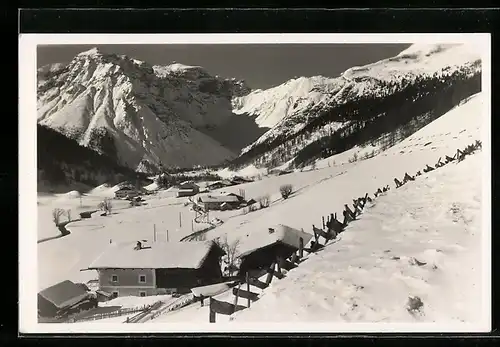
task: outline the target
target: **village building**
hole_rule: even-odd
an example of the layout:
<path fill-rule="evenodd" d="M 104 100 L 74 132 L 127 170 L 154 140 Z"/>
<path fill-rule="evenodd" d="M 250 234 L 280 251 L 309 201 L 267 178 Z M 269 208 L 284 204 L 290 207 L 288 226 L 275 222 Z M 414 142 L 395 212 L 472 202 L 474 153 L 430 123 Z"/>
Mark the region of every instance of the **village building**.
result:
<path fill-rule="evenodd" d="M 286 259 L 300 249 L 301 238 L 303 247 L 312 239 L 313 235 L 305 232 L 282 224 L 278 224 L 271 227 L 266 230 L 261 230 L 253 232 L 247 237 L 242 239 L 239 246 L 240 274 L 243 274 L 248 271 L 264 269 L 267 268 L 280 257 Z"/>
<path fill-rule="evenodd" d="M 231 180 L 232 183 L 233 181 L 233 184 L 240 184 L 252 182 L 252 180 L 238 176 L 234 176 Z"/>
<path fill-rule="evenodd" d="M 214 190 L 222 188 L 227 187 L 233 186 L 241 183 L 241 182 L 239 183 L 232 180 L 229 180 L 225 179 L 227 180 L 222 180 L 213 182 L 207 185 L 207 188 L 210 190 Z"/>
<path fill-rule="evenodd" d="M 97 306 L 97 301 L 93 302 L 91 296 L 85 285 L 80 284 L 76 284 L 68 280 L 64 281 L 43 290 L 38 293 L 38 314 L 42 317 L 55 317 L 65 311 L 69 311 L 70 308 L 89 299 L 90 303 L 90 306 Z"/>
<path fill-rule="evenodd" d="M 121 188 L 115 192 L 115 198 L 121 199 L 126 198 L 134 198 L 140 195 L 140 191 L 134 188 L 135 187 L 126 186 Z"/>
<path fill-rule="evenodd" d="M 198 203 L 203 206 L 205 211 L 214 210 L 221 210 L 238 208 L 242 204 L 242 200 L 241 200 L 235 195 L 228 195 L 214 196 L 210 195 L 202 196 L 198 198 Z"/>
<path fill-rule="evenodd" d="M 188 197 L 196 195 L 198 192 L 192 189 L 180 189 L 179 191 L 178 189 L 176 196 L 179 197 Z"/>
<path fill-rule="evenodd" d="M 185 181 L 181 183 L 178 185 L 179 189 L 177 193 L 177 197 L 186 197 L 193 196 L 199 193 L 200 191 L 200 187 L 192 181 Z"/>
<path fill-rule="evenodd" d="M 113 244 L 98 258 L 88 266 L 88 270 L 97 270 L 99 278 L 99 290 L 118 296 L 147 296 L 151 295 L 189 292 L 191 288 L 202 285 L 212 284 L 221 281 L 222 275 L 220 264 L 220 259 L 225 253 L 217 244 L 212 241 L 196 242 L 158 242 L 146 246 L 138 242 L 134 244 Z"/>

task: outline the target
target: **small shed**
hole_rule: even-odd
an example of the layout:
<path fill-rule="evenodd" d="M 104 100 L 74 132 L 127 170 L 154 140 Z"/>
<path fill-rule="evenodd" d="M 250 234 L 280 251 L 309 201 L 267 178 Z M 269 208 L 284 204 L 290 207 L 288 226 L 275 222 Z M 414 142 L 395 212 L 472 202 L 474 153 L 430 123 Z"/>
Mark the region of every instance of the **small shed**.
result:
<path fill-rule="evenodd" d="M 192 181 L 184 181 L 179 184 L 179 189 L 184 190 L 192 190 L 196 192 L 197 193 L 199 192 L 200 188 L 197 184 Z"/>
<path fill-rule="evenodd" d="M 253 182 L 252 180 L 239 176 L 235 176 L 230 180 L 235 184 L 241 184 L 246 183 Z"/>
<path fill-rule="evenodd" d="M 140 192 L 134 188 L 129 186 L 126 186 L 121 188 L 115 192 L 115 197 L 120 199 L 128 197 L 128 198 L 132 198 L 136 197 L 140 195 Z"/>
<path fill-rule="evenodd" d="M 43 290 L 38 293 L 38 311 L 40 316 L 49 317 L 55 317 L 60 311 L 70 307 L 88 298 L 90 293 L 82 286 L 74 283 L 68 280 L 64 281 Z"/>
<path fill-rule="evenodd" d="M 240 270 L 240 274 L 253 270 L 257 270 L 269 267 L 275 261 L 277 257 L 281 257 L 285 259 L 289 257 L 299 249 L 300 240 L 301 238 L 304 246 L 312 239 L 313 235 L 305 232 L 282 224 L 278 224 L 270 227 L 266 230 L 261 230 L 251 233 L 248 237 L 241 240 L 239 251 L 239 257 L 241 261 Z"/>
<path fill-rule="evenodd" d="M 199 191 L 194 189 L 180 189 L 177 193 L 177 197 L 187 197 L 196 195 Z"/>
<path fill-rule="evenodd" d="M 225 196 L 233 196 L 237 198 L 240 203 L 245 201 L 244 197 L 234 193 L 230 193 Z"/>
<path fill-rule="evenodd" d="M 102 290 L 97 290 L 96 293 L 97 297 L 97 301 L 100 302 L 105 302 L 110 300 L 113 299 L 113 294 Z"/>

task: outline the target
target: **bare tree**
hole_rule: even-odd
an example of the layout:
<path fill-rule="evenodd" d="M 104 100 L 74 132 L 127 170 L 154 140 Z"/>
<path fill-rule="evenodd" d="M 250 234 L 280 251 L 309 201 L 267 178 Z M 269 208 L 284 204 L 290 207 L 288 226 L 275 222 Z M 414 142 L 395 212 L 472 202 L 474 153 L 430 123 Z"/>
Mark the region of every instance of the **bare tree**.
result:
<path fill-rule="evenodd" d="M 283 199 L 287 199 L 291 194 L 293 190 L 293 186 L 290 184 L 285 184 L 281 186 L 280 187 L 280 192 L 283 198 Z"/>
<path fill-rule="evenodd" d="M 259 201 L 260 208 L 267 208 L 269 206 L 270 202 L 270 197 L 267 193 L 266 195 L 262 196 L 258 199 Z"/>
<path fill-rule="evenodd" d="M 66 209 L 66 213 L 68 221 L 69 223 L 72 219 L 71 218 L 71 209 L 68 209 L 67 211 Z"/>
<path fill-rule="evenodd" d="M 312 165 L 311 166 L 311 170 L 316 170 L 317 166 L 316 161 L 313 161 Z"/>
<path fill-rule="evenodd" d="M 111 214 L 112 208 L 112 203 L 110 198 L 105 198 L 103 201 L 98 204 L 98 208 L 101 210 L 103 210 L 106 214 L 107 215 Z"/>
<path fill-rule="evenodd" d="M 225 265 L 223 272 L 227 275 L 232 275 L 238 268 L 238 257 L 239 253 L 238 251 L 240 243 L 240 240 L 238 239 L 232 242 L 229 242 L 226 234 L 222 239 L 220 238 L 215 239 L 214 242 L 219 245 L 219 246 L 226 254 L 222 257 L 222 261 Z"/>
<path fill-rule="evenodd" d="M 62 215 L 63 215 L 65 211 L 62 209 L 58 208 L 54 208 L 52 212 L 53 220 L 56 226 L 58 226 L 60 223 L 60 219 Z"/>

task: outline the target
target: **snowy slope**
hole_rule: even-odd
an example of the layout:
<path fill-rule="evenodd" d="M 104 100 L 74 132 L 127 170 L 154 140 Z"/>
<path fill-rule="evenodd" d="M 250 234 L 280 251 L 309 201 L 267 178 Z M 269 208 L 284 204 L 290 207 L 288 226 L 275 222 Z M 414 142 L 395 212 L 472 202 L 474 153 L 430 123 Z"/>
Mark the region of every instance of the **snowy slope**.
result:
<path fill-rule="evenodd" d="M 480 59 L 479 50 L 470 44 L 414 44 L 394 57 L 360 67 L 353 67 L 345 71 L 342 75 L 343 78 L 350 80 L 358 78 L 368 77 L 380 79 L 394 79 L 409 78 L 424 74 L 430 75 L 441 72 L 445 68 L 452 70 L 458 67 L 475 61 Z"/>
<path fill-rule="evenodd" d="M 393 187 L 393 177 L 403 178 L 405 172 L 413 174 L 428 164 L 432 165 L 441 157 L 448 155 L 481 137 L 483 95 L 478 94 L 392 148 L 370 159 L 351 163 L 341 163 L 341 155 L 328 158 L 332 162 L 338 159 L 339 165 L 321 165 L 321 169 L 265 178 L 259 181 L 221 189 L 227 193 L 237 193 L 243 188 L 247 199 L 269 194 L 271 203 L 268 208 L 245 214 L 240 211 L 210 212 L 210 218 L 221 218 L 225 223 L 207 233 L 207 240 L 227 234 L 229 241 L 240 239 L 243 243 L 246 235 L 258 230 L 267 230 L 269 225 L 284 224 L 310 233 L 312 224 L 320 225 L 322 216 L 342 211 L 344 203 L 367 192 L 371 195 L 380 187 L 389 184 Z M 127 209 L 117 200 L 112 202 L 116 205 L 112 215 L 105 217 L 94 214 L 91 219 L 75 222 L 67 226 L 72 235 L 38 244 L 38 278 L 40 290 L 65 279 L 76 281 L 86 281 L 96 277 L 93 271 L 79 272 L 96 259 L 109 244 L 110 238 L 114 241 L 136 241 L 142 239 L 152 239 L 154 228 L 159 233 L 158 240 L 165 240 L 168 229 L 170 242 L 176 241 L 202 227 L 190 222 L 195 214 L 185 205 L 186 198 L 163 197 L 159 194 L 146 197 L 146 205 Z M 39 197 L 40 204 L 38 208 L 39 234 L 44 235 L 55 228 L 50 219 L 53 207 L 78 209 L 80 205 L 79 199 L 64 197 L 47 197 Z M 83 209 L 92 210 L 105 195 L 112 196 L 112 192 L 104 186 L 82 198 Z M 291 183 L 295 192 L 284 202 L 279 193 L 279 185 Z"/>
<path fill-rule="evenodd" d="M 197 164 L 214 164 L 233 157 L 234 153 L 212 137 L 203 132 L 203 128 L 220 126 L 232 120 L 231 96 L 244 94 L 246 86 L 244 82 L 213 77 L 194 68 L 152 67 L 146 63 L 123 56 L 101 53 L 96 48 L 79 54 L 65 67 L 45 67 L 38 72 L 47 78 L 38 82 L 38 122 L 57 130 L 76 140 L 82 145 L 99 147 L 99 141 L 110 137 L 113 141 L 118 161 L 135 169 L 143 159 L 157 166 L 160 162 L 166 165 L 191 166 Z M 200 72 L 193 76 L 192 70 Z"/>
<path fill-rule="evenodd" d="M 277 124 L 283 118 L 297 113 L 311 105 L 325 103 L 332 95 L 338 91 L 345 82 L 341 80 L 320 76 L 308 77 L 310 78 L 303 77 L 292 79 L 278 86 L 264 90 L 256 90 L 245 96 L 233 98 L 234 113 L 245 113 L 256 116 L 256 121 L 259 126 L 271 128 Z"/>
<path fill-rule="evenodd" d="M 235 321 L 273 321 L 277 322 L 296 321 L 361 322 L 406 322 L 473 323 L 481 320 L 483 306 L 481 300 L 483 293 L 482 283 L 481 242 L 484 230 L 481 224 L 482 212 L 481 181 L 483 154 L 479 153 L 458 164 L 447 165 L 377 199 L 374 205 L 366 208 L 358 221 L 352 223 L 337 241 L 289 272 L 284 280 L 276 280 L 251 308 L 235 314 Z M 406 310 L 409 297 L 419 297 L 424 304 L 420 312 L 413 314 Z"/>
<path fill-rule="evenodd" d="M 209 237 L 217 237 L 226 232 L 229 240 L 240 239 L 244 248 L 246 235 L 266 228 L 277 220 L 296 228 L 302 227 L 309 232 L 311 224 L 321 225 L 321 215 L 341 211 L 344 203 L 368 190 L 371 197 L 377 188 L 389 183 L 391 190 L 367 206 L 359 220 L 349 225 L 345 232 L 322 251 L 312 255 L 297 268 L 288 272 L 286 278 L 281 280 L 274 278 L 272 284 L 250 308 L 234 314 L 234 323 L 257 322 L 317 321 L 330 322 L 404 322 L 475 323 L 483 317 L 482 282 L 481 245 L 484 231 L 482 223 L 482 164 L 485 154 L 478 152 L 459 164 L 454 163 L 419 177 L 396 191 L 392 180 L 396 175 L 400 180 L 406 171 L 412 174 L 446 154 L 450 154 L 481 137 L 482 118 L 480 112 L 483 100 L 481 95 L 476 95 L 398 145 L 379 156 L 365 161 L 309 172 L 297 173 L 256 182 L 246 185 L 246 194 L 264 191 L 281 183 L 292 182 L 303 192 L 285 202 L 276 201 L 270 208 L 231 218 L 224 224 L 208 233 Z M 159 318 L 157 322 L 207 322 L 208 308 L 195 304 Z M 410 296 L 418 296 L 424 304 L 423 313 L 411 314 L 405 308 Z M 229 292 L 215 298 L 232 303 L 233 298 Z M 300 186 L 299 176 L 308 176 L 308 184 L 314 187 Z M 342 169 L 338 176 L 319 178 Z M 217 321 L 226 322 L 229 318 L 218 314 Z M 261 293 L 257 288 L 252 287 L 251 291 Z"/>

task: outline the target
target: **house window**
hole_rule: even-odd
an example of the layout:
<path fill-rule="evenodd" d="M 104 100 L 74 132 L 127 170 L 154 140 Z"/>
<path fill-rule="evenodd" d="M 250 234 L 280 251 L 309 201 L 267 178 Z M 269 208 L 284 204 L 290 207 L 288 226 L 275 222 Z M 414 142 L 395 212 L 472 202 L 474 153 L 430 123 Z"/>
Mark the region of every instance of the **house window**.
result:
<path fill-rule="evenodd" d="M 118 275 L 112 275 L 111 278 L 111 282 L 115 283 L 118 282 Z"/>
<path fill-rule="evenodd" d="M 139 275 L 139 283 L 146 283 L 146 275 Z"/>
<path fill-rule="evenodd" d="M 139 293 L 140 297 L 145 297 L 146 296 L 146 292 L 144 291 L 140 291 Z"/>
<path fill-rule="evenodd" d="M 119 296 L 119 292 L 117 291 L 113 291 L 112 293 L 112 297 L 115 298 Z"/>

